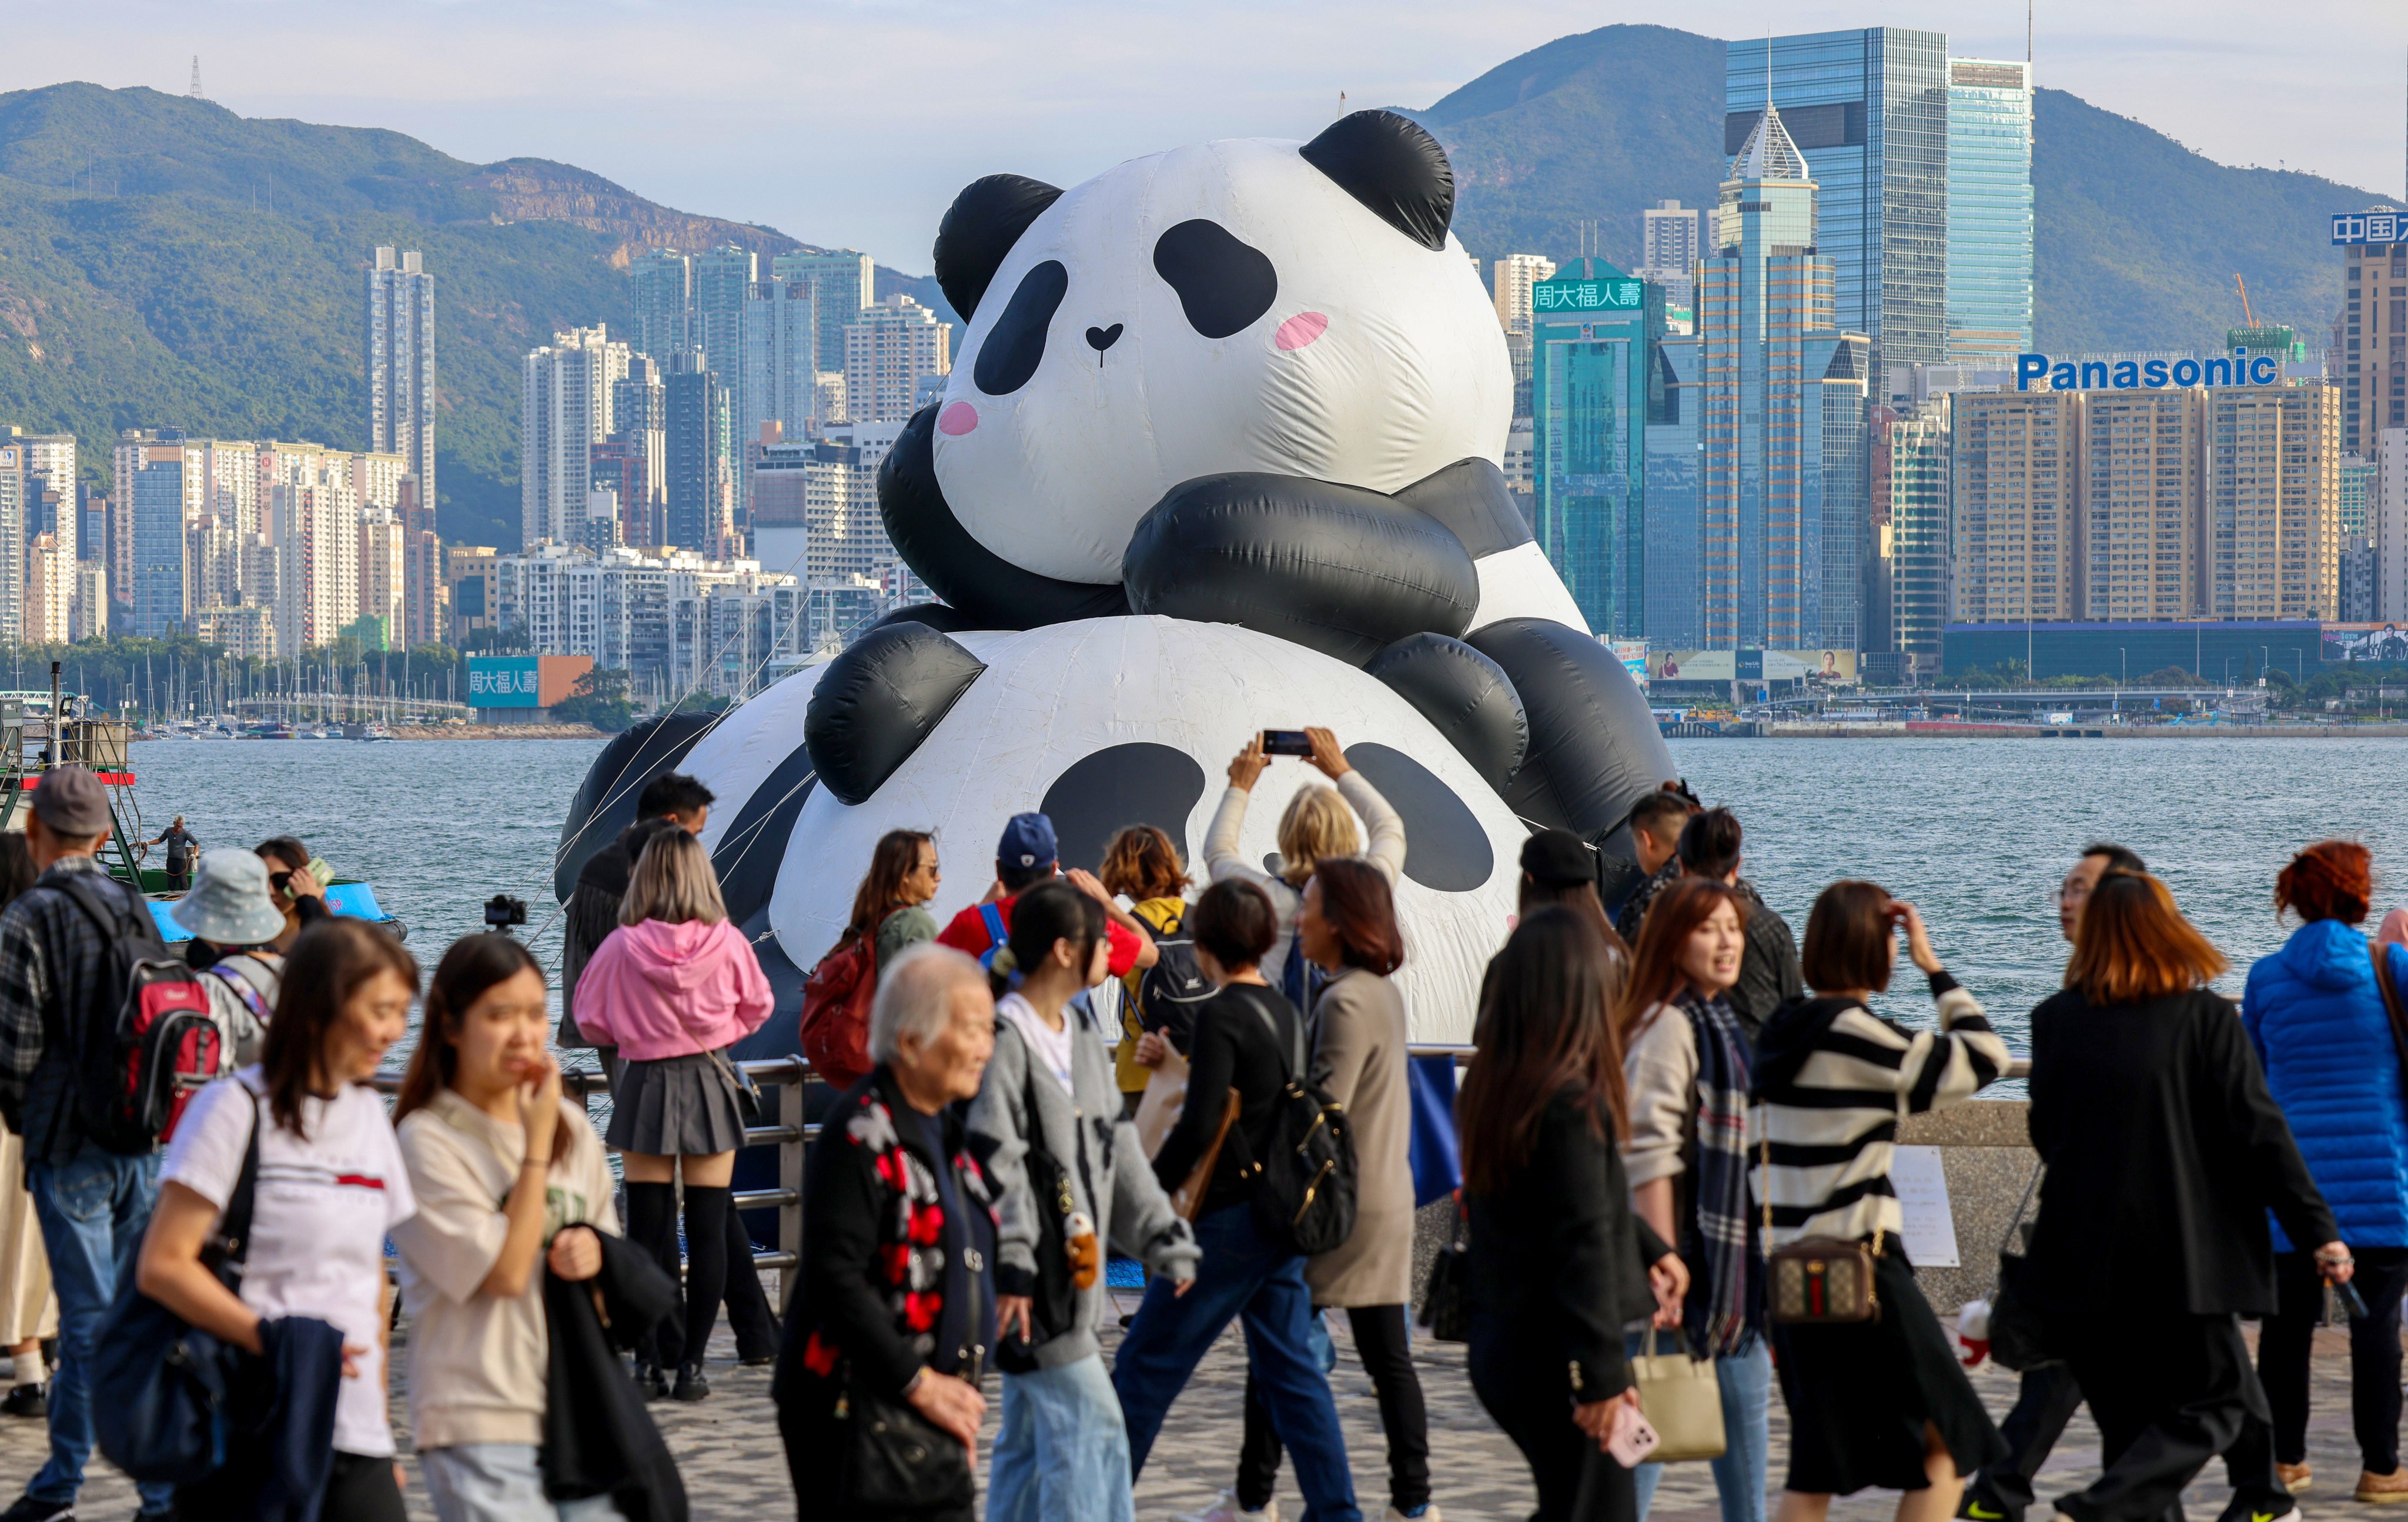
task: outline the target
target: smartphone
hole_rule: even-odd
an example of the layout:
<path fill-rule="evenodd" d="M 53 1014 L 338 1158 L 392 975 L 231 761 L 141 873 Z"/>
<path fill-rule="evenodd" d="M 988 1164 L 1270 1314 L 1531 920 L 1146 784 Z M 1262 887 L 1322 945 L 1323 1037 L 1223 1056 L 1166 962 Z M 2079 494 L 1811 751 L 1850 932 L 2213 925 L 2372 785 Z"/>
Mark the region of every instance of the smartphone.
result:
<path fill-rule="evenodd" d="M 1660 1436 L 1641 1414 L 1635 1414 L 1624 1424 L 1620 1430 L 1606 1445 L 1606 1451 L 1626 1469 L 1637 1467 L 1660 1444 Z"/>
<path fill-rule="evenodd" d="M 333 868 L 322 857 L 313 857 L 307 865 L 307 870 L 316 881 L 322 889 L 331 883 L 333 876 Z"/>
<path fill-rule="evenodd" d="M 2328 1285 L 2329 1291 L 2350 1320 L 2364 1320 L 2370 1318 L 2371 1311 L 2354 1283 Z"/>
<path fill-rule="evenodd" d="M 1283 755 L 1308 757 L 1312 754 L 1310 738 L 1304 730 L 1265 729 L 1261 738 L 1262 749 L 1267 755 Z"/>

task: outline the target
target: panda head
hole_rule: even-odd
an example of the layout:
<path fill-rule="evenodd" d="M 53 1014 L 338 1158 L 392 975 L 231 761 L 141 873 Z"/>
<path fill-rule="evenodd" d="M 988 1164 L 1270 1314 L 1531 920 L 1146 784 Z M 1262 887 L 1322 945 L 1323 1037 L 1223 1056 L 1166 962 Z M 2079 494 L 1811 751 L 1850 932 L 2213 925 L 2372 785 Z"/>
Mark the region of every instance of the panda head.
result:
<path fill-rule="evenodd" d="M 1392 112 L 1364 111 L 1342 120 L 1310 143 L 1245 138 L 1191 146 L 1128 162 L 1067 192 L 1016 176 L 992 176 L 967 188 L 944 218 L 934 251 L 938 279 L 968 325 L 938 414 L 933 460 L 946 499 L 968 533 L 1005 560 L 1063 581 L 1114 583 L 1132 529 L 1172 485 L 1230 471 L 1274 471 L 1392 493 L 1468 456 L 1499 462 L 1511 417 L 1512 374 L 1501 332 L 1475 266 L 1449 232 L 1455 184 L 1444 152 L 1422 127 Z"/>

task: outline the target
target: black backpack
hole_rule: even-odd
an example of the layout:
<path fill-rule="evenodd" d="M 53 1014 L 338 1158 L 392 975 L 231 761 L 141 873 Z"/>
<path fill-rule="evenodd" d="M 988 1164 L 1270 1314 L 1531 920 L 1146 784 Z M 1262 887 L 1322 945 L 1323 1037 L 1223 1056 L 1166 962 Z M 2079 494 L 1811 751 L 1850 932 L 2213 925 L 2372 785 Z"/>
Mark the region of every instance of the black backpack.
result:
<path fill-rule="evenodd" d="M 1307 1256 L 1329 1252 L 1348 1241 L 1356 1219 L 1357 1166 L 1343 1109 L 1309 1082 L 1301 1014 L 1287 1075 L 1272 1105 L 1274 1111 L 1266 1156 L 1259 1159 L 1260 1182 L 1253 1201 L 1256 1226 L 1271 1242 Z M 1278 1045 L 1276 1022 L 1257 1000 L 1248 998 Z"/>
<path fill-rule="evenodd" d="M 1219 991 L 1204 973 L 1197 957 L 1193 935 L 1185 928 L 1183 909 L 1153 934 L 1159 960 L 1141 973 L 1136 994 L 1134 1014 L 1142 1032 L 1169 1028 L 1183 1047 L 1193 1030 L 1197 1012 Z"/>
<path fill-rule="evenodd" d="M 63 1019 L 73 1066 L 78 1116 L 88 1138 L 107 1151 L 128 1156 L 148 1155 L 167 1140 L 193 1094 L 220 1075 L 223 1057 L 222 1034 L 198 973 L 168 952 L 142 899 L 130 912 L 93 882 L 69 874 L 51 884 L 93 921 L 105 944 L 85 1010 L 68 1012 Z"/>

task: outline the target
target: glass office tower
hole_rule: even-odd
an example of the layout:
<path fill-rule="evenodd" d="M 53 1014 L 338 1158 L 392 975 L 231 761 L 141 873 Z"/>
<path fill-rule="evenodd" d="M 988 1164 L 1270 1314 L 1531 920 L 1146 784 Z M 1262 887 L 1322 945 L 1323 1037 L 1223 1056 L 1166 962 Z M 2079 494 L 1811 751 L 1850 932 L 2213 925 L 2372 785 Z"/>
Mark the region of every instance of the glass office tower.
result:
<path fill-rule="evenodd" d="M 1699 428 L 1703 407 L 1699 337 L 1666 337 L 1656 347 L 1644 442 L 1643 634 L 1655 650 L 1704 649 L 1699 574 L 1700 498 Z"/>
<path fill-rule="evenodd" d="M 2028 63 L 1951 58 L 1948 96 L 1946 289 L 1950 358 L 1953 363 L 2001 367 L 2016 354 L 2032 349 L 2034 213 L 2031 179 L 2033 100 Z"/>
<path fill-rule="evenodd" d="M 1582 258 L 1532 288 L 1530 368 L 1535 533 L 1593 631 L 1601 637 L 1636 639 L 1644 633 L 1645 444 L 1653 346 L 1663 332 L 1662 288 L 1624 273 L 1602 260 Z"/>
<path fill-rule="evenodd" d="M 1870 337 L 1877 378 L 1902 365 L 1945 362 L 1949 355 L 1947 287 L 1949 97 L 1947 45 L 1942 33 L 1879 27 L 1727 43 L 1724 152 L 1738 155 L 1770 96 L 1820 193 L 1820 230 L 1815 249 L 1835 266 L 1836 327 Z"/>

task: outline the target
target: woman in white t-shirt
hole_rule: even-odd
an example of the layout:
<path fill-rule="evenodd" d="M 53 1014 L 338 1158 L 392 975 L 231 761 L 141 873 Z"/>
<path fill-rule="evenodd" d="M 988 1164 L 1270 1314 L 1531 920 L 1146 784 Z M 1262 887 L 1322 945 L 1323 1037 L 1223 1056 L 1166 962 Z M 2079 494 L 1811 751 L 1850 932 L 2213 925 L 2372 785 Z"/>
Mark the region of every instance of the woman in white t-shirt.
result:
<path fill-rule="evenodd" d="M 546 1048 L 551 1030 L 542 972 L 523 944 L 506 934 L 466 936 L 446 951 L 429 983 L 420 1037 L 396 1103 L 397 1130 L 419 1210 L 394 1232 L 410 1326 L 409 1396 L 413 1436 L 439 1522 L 603 1522 L 624 1515 L 609 1495 L 554 1502 L 546 1497 L 540 1457 L 548 1403 L 549 1345 L 544 1294 L 545 1270 L 569 1282 L 594 1279 L 603 1263 L 596 1229 L 619 1234 L 605 1149 L 579 1104 L 563 1101 L 559 1068 Z"/>
<path fill-rule="evenodd" d="M 161 1191 L 139 1257 L 136 1282 L 144 1294 L 228 1344 L 259 1354 L 264 1322 L 284 1316 L 315 1317 L 342 1333 L 342 1366 L 334 1415 L 333 1459 L 320 1515 L 323 1522 L 403 1522 L 401 1478 L 387 1413 L 385 1236 L 416 1210 L 408 1172 L 381 1100 L 368 1084 L 389 1047 L 404 1034 L 419 975 L 412 956 L 388 934 L 358 919 L 328 919 L 305 931 L 290 953 L 261 1062 L 201 1091 L 180 1120 L 164 1163 Z M 202 1254 L 237 1185 L 256 1123 L 260 1167 L 239 1299 L 205 1264 Z M 179 1516 L 250 1515 L 274 1456 L 236 1452 L 209 1478 L 177 1489 Z"/>

